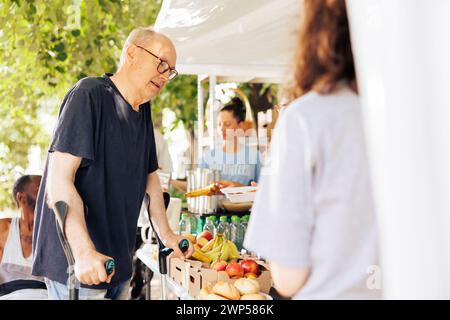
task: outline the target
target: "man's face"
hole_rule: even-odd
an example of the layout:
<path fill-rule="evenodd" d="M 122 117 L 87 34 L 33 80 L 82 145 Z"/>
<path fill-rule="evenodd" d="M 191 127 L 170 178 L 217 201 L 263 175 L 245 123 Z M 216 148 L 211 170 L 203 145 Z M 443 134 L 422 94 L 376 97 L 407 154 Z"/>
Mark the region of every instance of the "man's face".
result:
<path fill-rule="evenodd" d="M 161 70 L 160 64 L 163 62 L 167 63 L 170 68 L 175 68 L 176 60 L 176 52 L 174 46 L 167 38 L 157 35 L 155 35 L 152 41 L 147 44 L 131 45 L 133 58 L 133 81 L 136 88 L 138 88 L 141 97 L 147 101 L 153 99 L 163 88 L 169 79 L 169 70 L 162 74 L 157 69 Z"/>
<path fill-rule="evenodd" d="M 24 191 L 20 197 L 19 199 L 24 199 L 20 201 L 19 200 L 19 205 L 23 206 L 27 206 L 31 211 L 34 211 L 41 178 L 40 176 L 32 176 L 31 178 L 31 182 L 27 184 Z"/>

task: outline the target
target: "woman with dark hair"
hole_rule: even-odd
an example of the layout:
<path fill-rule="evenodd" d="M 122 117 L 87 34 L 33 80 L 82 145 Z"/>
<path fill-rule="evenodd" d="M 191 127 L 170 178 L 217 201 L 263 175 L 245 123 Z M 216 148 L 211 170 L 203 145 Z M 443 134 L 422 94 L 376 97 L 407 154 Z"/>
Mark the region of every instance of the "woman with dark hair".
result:
<path fill-rule="evenodd" d="M 260 160 L 257 147 L 249 145 L 244 131 L 245 115 L 245 106 L 241 99 L 235 97 L 219 111 L 217 119 L 217 128 L 219 136 L 219 145 L 214 148 L 205 154 L 201 160 L 200 167 L 207 168 L 220 171 L 221 180 L 216 183 L 210 194 L 220 194 L 220 188 L 231 187 L 247 186 L 258 181 L 260 169 Z"/>
<path fill-rule="evenodd" d="M 288 88 L 291 102 L 279 118 L 272 142 L 268 166 L 263 169 L 244 245 L 251 250 L 257 252 L 270 261 L 274 284 L 279 293 L 299 299 L 378 299 L 381 292 L 371 286 L 368 271 L 377 264 L 377 231 L 362 121 L 361 109 L 357 90 L 345 0 L 305 0 L 292 79 Z"/>

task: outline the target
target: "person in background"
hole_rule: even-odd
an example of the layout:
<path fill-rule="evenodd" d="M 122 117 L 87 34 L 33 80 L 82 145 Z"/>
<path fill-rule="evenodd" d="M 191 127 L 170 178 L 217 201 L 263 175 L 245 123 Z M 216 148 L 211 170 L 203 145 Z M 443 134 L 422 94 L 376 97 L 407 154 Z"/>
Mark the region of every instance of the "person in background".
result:
<path fill-rule="evenodd" d="M 32 260 L 32 242 L 34 219 L 34 213 L 37 195 L 41 179 L 40 175 L 25 175 L 17 179 L 14 185 L 12 194 L 21 215 L 20 218 L 0 219 L 0 300 L 14 299 L 15 300 L 22 300 L 47 299 L 47 293 L 45 283 L 43 278 L 35 277 L 31 275 Z"/>
<path fill-rule="evenodd" d="M 378 264 L 377 243 L 377 224 L 374 208 L 361 112 L 361 105 L 358 96 L 346 8 L 344 0 L 304 0 L 302 27 L 297 41 L 298 45 L 290 91 L 292 102 L 282 113 L 277 124 L 271 146 L 269 164 L 263 170 L 244 243 L 245 247 L 260 254 L 270 262 L 274 285 L 280 294 L 298 299 L 380 299 L 381 290 L 372 290 L 367 287 L 368 268 Z"/>
<path fill-rule="evenodd" d="M 220 138 L 217 145 L 214 148 L 207 151 L 200 160 L 200 168 L 215 170 L 220 171 L 221 181 L 214 181 L 214 186 L 208 195 L 217 195 L 221 194 L 220 189 L 228 187 L 238 187 L 243 186 L 256 185 L 259 178 L 261 163 L 259 152 L 257 146 L 251 146 L 248 142 L 248 137 L 245 136 L 244 128 L 245 114 L 245 107 L 241 99 L 235 97 L 220 110 L 217 119 L 217 130 Z M 172 185 L 181 191 L 186 191 L 188 185 L 183 181 L 172 181 Z"/>
<path fill-rule="evenodd" d="M 256 146 L 250 146 L 247 141 L 244 131 L 245 113 L 245 106 L 241 99 L 235 97 L 219 111 L 217 119 L 217 128 L 220 138 L 219 142 L 220 144 L 205 154 L 200 162 L 200 167 L 219 171 L 221 176 L 221 180 L 216 182 L 215 188 L 211 190 L 211 194 L 220 194 L 220 188 L 231 187 L 248 186 L 257 182 L 259 178 L 261 164 L 258 150 Z"/>
<path fill-rule="evenodd" d="M 69 208 L 65 226 L 67 237 L 75 259 L 75 275 L 81 284 L 80 299 L 127 299 L 132 271 L 132 258 L 135 248 L 137 223 L 142 202 L 147 193 L 150 197 L 150 209 L 156 230 L 166 246 L 174 250 L 173 254 L 182 259 L 191 255 L 194 249 L 191 243 L 187 252 L 182 253 L 178 246 L 183 237 L 174 233 L 168 224 L 160 182 L 157 173 L 158 166 L 151 114 L 150 101 L 159 94 L 167 82 L 175 77 L 176 51 L 172 42 L 168 37 L 149 28 L 137 28 L 130 33 L 123 48 L 118 70 L 115 74 L 106 74 L 101 77 L 90 77 L 79 80 L 69 91 L 63 101 L 49 150 L 37 202 L 33 250 L 34 254 L 33 275 L 45 277 L 50 299 L 68 299 L 67 276 L 67 261 L 56 231 L 53 209 L 56 202 L 65 201 Z M 115 271 L 107 276 L 104 264 L 108 259 L 115 259 Z"/>

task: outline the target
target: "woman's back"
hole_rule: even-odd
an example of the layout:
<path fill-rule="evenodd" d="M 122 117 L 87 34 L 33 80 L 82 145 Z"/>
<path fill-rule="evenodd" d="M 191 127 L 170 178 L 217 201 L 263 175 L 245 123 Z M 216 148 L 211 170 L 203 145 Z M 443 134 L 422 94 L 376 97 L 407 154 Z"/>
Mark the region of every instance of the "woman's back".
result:
<path fill-rule="evenodd" d="M 247 238 L 249 247 L 271 260 L 290 266 L 310 269 L 310 276 L 295 298 L 301 299 L 362 299 L 379 298 L 379 290 L 371 291 L 366 284 L 369 267 L 377 264 L 377 228 L 373 204 L 360 107 L 357 95 L 348 87 L 341 85 L 330 94 L 322 95 L 312 92 L 294 101 L 280 118 L 272 144 L 271 155 L 277 154 L 269 167 L 263 169 L 261 183 L 253 209 L 253 215 Z M 258 235 L 265 234 L 269 239 L 257 239 L 251 233 L 260 228 Z"/>

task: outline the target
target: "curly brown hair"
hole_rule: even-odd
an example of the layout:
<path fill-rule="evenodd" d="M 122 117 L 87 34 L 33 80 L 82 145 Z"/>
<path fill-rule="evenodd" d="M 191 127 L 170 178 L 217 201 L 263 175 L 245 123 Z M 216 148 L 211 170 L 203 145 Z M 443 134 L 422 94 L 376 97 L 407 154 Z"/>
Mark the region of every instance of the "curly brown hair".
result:
<path fill-rule="evenodd" d="M 288 82 L 284 90 L 287 99 L 291 101 L 313 90 L 325 94 L 331 92 L 339 81 L 346 79 L 353 83 L 355 79 L 355 72 L 345 0 L 303 0 L 303 8 L 297 48 L 293 66 L 294 71 L 292 79 Z"/>

